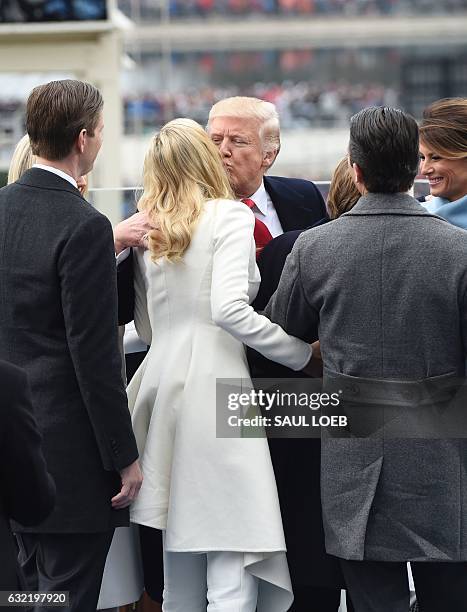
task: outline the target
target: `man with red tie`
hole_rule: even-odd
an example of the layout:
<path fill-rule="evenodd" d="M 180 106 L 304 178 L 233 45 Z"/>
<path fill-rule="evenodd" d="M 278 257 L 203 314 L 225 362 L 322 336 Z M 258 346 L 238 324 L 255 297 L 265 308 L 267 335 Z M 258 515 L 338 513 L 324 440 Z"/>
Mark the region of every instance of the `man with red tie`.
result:
<path fill-rule="evenodd" d="M 306 180 L 264 176 L 273 164 L 280 150 L 280 126 L 277 110 L 272 103 L 250 97 L 232 97 L 220 101 L 213 106 L 209 114 L 207 130 L 212 140 L 218 147 L 233 190 L 237 198 L 247 204 L 253 211 L 257 220 L 255 228 L 255 238 L 259 252 L 273 238 L 286 231 L 305 229 L 326 216 L 326 208 L 320 192 L 312 182 Z"/>

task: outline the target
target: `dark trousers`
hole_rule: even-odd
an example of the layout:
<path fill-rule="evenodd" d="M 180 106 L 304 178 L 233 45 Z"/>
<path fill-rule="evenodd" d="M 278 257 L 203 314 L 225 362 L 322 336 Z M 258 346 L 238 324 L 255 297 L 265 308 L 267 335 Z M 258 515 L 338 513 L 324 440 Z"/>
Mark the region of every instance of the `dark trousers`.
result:
<path fill-rule="evenodd" d="M 68 607 L 59 608 L 63 612 L 95 612 L 98 600 L 106 558 L 113 536 L 114 530 L 101 533 L 53 534 L 33 534 L 27 533 L 17 534 L 19 553 L 19 560 L 28 590 L 41 592 L 60 591 L 69 591 L 70 603 Z M 56 607 L 32 607 L 29 612 L 54 612 Z"/>
<path fill-rule="evenodd" d="M 162 541 L 162 531 L 147 526 L 139 525 L 139 529 L 144 580 L 144 584 L 146 592 L 153 601 L 161 603 L 163 598 L 164 579 L 163 564 Z"/>
<path fill-rule="evenodd" d="M 356 612 L 407 612 L 409 608 L 409 590 L 406 563 L 390 562 L 356 561 L 340 560 L 346 583 Z M 467 596 L 467 563 L 429 562 L 413 562 L 411 566 L 419 608 L 420 612 L 445 612 L 449 610 L 458 611 L 466 609 Z"/>

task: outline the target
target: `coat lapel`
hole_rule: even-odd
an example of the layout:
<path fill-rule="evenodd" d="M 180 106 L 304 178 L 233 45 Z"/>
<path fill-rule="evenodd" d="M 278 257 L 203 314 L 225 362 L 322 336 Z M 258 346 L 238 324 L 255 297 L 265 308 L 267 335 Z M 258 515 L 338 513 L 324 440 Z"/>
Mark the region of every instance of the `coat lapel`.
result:
<path fill-rule="evenodd" d="M 305 199 L 302 193 L 294 189 L 285 183 L 272 177 L 264 176 L 264 182 L 265 188 L 270 197 L 278 216 L 284 232 L 293 230 L 304 229 L 308 227 L 314 223 L 313 212 L 305 204 Z"/>

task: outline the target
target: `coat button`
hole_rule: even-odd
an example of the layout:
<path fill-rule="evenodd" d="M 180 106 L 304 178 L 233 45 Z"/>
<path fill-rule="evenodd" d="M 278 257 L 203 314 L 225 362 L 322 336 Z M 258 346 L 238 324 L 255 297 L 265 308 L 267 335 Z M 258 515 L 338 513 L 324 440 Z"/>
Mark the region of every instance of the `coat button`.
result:
<path fill-rule="evenodd" d="M 360 391 L 359 386 L 356 384 L 351 384 L 346 387 L 346 389 L 350 395 L 355 395 L 353 396 L 359 395 Z"/>

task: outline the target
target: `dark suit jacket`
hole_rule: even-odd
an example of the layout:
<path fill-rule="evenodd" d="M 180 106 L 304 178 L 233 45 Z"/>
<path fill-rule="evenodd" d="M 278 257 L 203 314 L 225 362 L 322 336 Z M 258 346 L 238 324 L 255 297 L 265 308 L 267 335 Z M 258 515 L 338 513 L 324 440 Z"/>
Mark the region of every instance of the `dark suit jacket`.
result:
<path fill-rule="evenodd" d="M 264 176 L 264 182 L 265 188 L 270 197 L 278 216 L 284 232 L 295 230 L 302 230 L 313 225 L 327 215 L 325 204 L 319 189 L 311 181 L 300 179 L 270 176 Z M 133 321 L 134 305 L 133 266 L 132 251 L 129 257 L 118 266 L 118 283 L 119 325 Z"/>
<path fill-rule="evenodd" d="M 326 207 L 322 196 L 319 190 L 313 182 L 306 180 L 300 179 L 269 176 L 265 176 L 264 181 L 265 189 L 270 197 L 281 223 L 284 232 L 295 230 L 303 230 L 313 225 L 327 215 Z"/>
<path fill-rule="evenodd" d="M 26 525 L 35 525 L 43 521 L 53 509 L 55 498 L 55 486 L 48 472 L 41 447 L 41 438 L 33 412 L 28 381 L 23 370 L 0 360 L 0 551 L 0 590 L 16 590 L 19 586 L 16 552 L 10 527 L 9 520 L 14 519 Z"/>
<path fill-rule="evenodd" d="M 121 367 L 117 336 L 117 290 L 112 228 L 107 218 L 92 208 L 69 182 L 48 171 L 33 167 L 19 181 L 0 190 L 0 241 L 2 252 L 0 267 L 0 357 L 24 368 L 29 376 L 37 421 L 44 438 L 43 448 L 48 466 L 57 486 L 57 501 L 53 514 L 40 526 L 40 532 L 96 532 L 127 524 L 128 512 L 112 510 L 110 499 L 120 488 L 119 470 L 133 462 L 138 456 L 121 375 Z M 33 531 L 39 528 L 21 528 L 17 529 Z"/>

